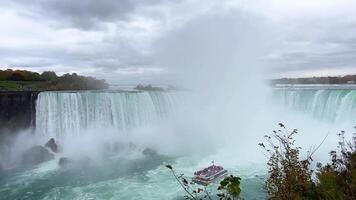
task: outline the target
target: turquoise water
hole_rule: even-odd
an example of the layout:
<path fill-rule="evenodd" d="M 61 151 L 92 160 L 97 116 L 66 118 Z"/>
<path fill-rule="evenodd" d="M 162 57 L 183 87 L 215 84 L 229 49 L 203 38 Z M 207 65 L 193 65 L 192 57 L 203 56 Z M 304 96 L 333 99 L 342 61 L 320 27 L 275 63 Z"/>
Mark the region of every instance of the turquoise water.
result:
<path fill-rule="evenodd" d="M 41 92 L 38 97 L 36 109 L 36 126 L 37 134 L 41 134 L 48 137 L 62 138 L 71 135 L 80 135 L 83 129 L 102 126 L 109 127 L 113 127 L 118 130 L 127 132 L 134 128 L 146 126 L 156 121 L 165 119 L 177 106 L 177 95 L 172 92 L 140 92 L 134 91 L 130 92 L 116 91 L 88 91 L 84 92 Z"/>
<path fill-rule="evenodd" d="M 152 157 L 143 157 L 130 159 L 120 158 L 110 159 L 98 165 L 93 163 L 77 164 L 73 166 L 64 167 L 60 168 L 54 160 L 34 168 L 9 171 L 0 175 L 0 199 L 30 199 L 34 200 L 39 199 L 183 199 L 184 192 L 180 188 L 168 170 L 161 164 L 165 162 L 172 163 L 179 172 L 183 172 L 188 175 L 193 173 L 194 168 L 198 164 L 194 161 L 185 159 L 185 158 L 175 159 L 163 156 L 156 156 Z M 252 175 L 251 171 L 243 177 L 242 187 L 243 189 L 243 196 L 247 199 L 260 199 L 264 198 L 264 194 L 261 189 L 263 184 L 263 176 Z M 213 191 L 216 186 L 212 185 L 209 189 Z"/>
<path fill-rule="evenodd" d="M 64 151 L 56 155 L 54 160 L 28 168 L 18 168 L 0 172 L 0 199 L 29 199 L 33 200 L 72 199 L 86 200 L 93 199 L 150 199 L 183 199 L 184 193 L 168 170 L 163 165 L 167 163 L 172 164 L 177 171 L 191 177 L 194 172 L 210 164 L 212 160 L 224 166 L 229 172 L 242 177 L 242 198 L 247 199 L 265 199 L 263 185 L 266 172 L 265 159 L 253 160 L 259 153 L 263 156 L 263 152 L 258 150 L 258 143 L 273 125 L 258 124 L 260 133 L 251 133 L 249 124 L 240 125 L 235 121 L 241 113 L 226 108 L 229 117 L 222 118 L 213 110 L 214 117 L 199 121 L 199 126 L 185 127 L 191 124 L 196 116 L 205 117 L 205 112 L 199 113 L 188 108 L 180 112 L 179 119 L 183 119 L 183 124 L 173 116 L 178 111 L 182 102 L 176 94 L 159 92 L 73 92 L 69 93 L 48 92 L 40 94 L 37 104 L 36 122 L 38 127 L 35 136 L 39 137 L 40 145 L 51 136 L 63 144 Z M 356 120 L 356 90 L 348 88 L 324 88 L 311 87 L 307 88 L 275 88 L 272 93 L 272 103 L 290 114 L 299 113 L 308 120 L 299 120 L 298 124 L 305 125 L 311 117 L 325 124 Z M 63 167 L 58 166 L 58 159 L 63 156 L 73 158 L 73 163 Z M 143 155 L 142 151 L 146 146 L 157 150 L 158 154 L 153 156 Z M 118 147 L 114 145 L 107 149 L 107 144 L 115 141 L 130 143 Z M 221 119 L 231 119 L 227 130 L 225 124 L 218 120 Z M 225 136 L 219 130 L 229 131 L 233 134 Z M 324 136 L 324 132 L 320 132 L 322 136 L 315 135 L 316 141 Z M 137 148 L 127 148 L 132 141 Z M 208 189 L 214 192 L 215 185 L 211 185 Z M 22 139 L 18 145 L 26 143 L 26 139 Z M 318 132 L 318 126 L 310 132 Z M 103 128 L 110 128 L 110 134 L 106 134 L 107 130 Z M 242 156 L 253 161 L 248 162 Z M 242 118 L 250 118 L 247 114 Z M 117 148 L 114 152 L 110 148 Z M 254 112 L 244 111 L 249 114 Z M 215 119 L 214 123 L 209 119 Z M 330 150 L 329 145 L 325 149 Z"/>
<path fill-rule="evenodd" d="M 216 147 L 207 148 L 207 144 L 194 140 L 200 138 L 189 136 L 191 132 L 189 128 L 177 126 L 178 130 L 165 126 L 172 122 L 172 116 L 182 103 L 176 94 L 167 92 L 154 92 L 91 91 L 87 92 L 45 92 L 40 94 L 37 102 L 36 113 L 36 128 L 35 135 L 38 139 L 37 144 L 44 144 L 50 137 L 54 137 L 63 147 L 63 152 L 56 154 L 55 159 L 29 168 L 17 168 L 13 170 L 8 170 L 0 174 L 0 199 L 29 199 L 33 200 L 66 199 L 149 199 L 183 199 L 184 192 L 164 164 L 169 163 L 173 165 L 178 173 L 183 173 L 190 177 L 198 170 L 211 164 L 212 159 L 220 163 L 232 173 L 242 177 L 243 196 L 247 199 L 259 199 L 264 198 L 263 185 L 264 171 L 263 166 L 257 164 L 225 163 L 228 159 L 222 158 L 220 153 L 216 153 Z M 73 164 L 63 167 L 58 166 L 58 159 L 63 156 L 73 159 Z M 149 156 L 143 155 L 142 150 L 147 146 L 157 150 L 159 155 Z M 27 142 L 26 136 L 21 138 L 15 149 Z M 191 138 L 191 146 L 187 145 L 184 137 Z M 214 192 L 217 185 L 211 185 L 209 189 Z M 198 150 L 204 147 L 207 150 Z M 160 149 L 166 150 L 160 153 Z M 185 153 L 175 153 L 181 151 Z"/>
<path fill-rule="evenodd" d="M 157 156 L 155 157 L 144 157 L 131 160 L 122 158 L 118 159 L 109 159 L 100 164 L 88 162 L 72 164 L 74 166 L 59 167 L 56 160 L 45 163 L 34 168 L 24 169 L 19 169 L 15 171 L 9 171 L 1 175 L 0 184 L 1 188 L 0 193 L 0 199 L 106 199 L 122 197 L 129 194 L 120 194 L 117 190 L 127 190 L 133 186 L 134 181 L 141 184 L 147 184 L 149 181 L 149 171 L 153 170 L 160 166 L 163 161 L 169 161 L 172 159 Z"/>
<path fill-rule="evenodd" d="M 343 122 L 351 120 L 356 119 L 356 90 L 354 89 L 340 87 L 338 88 L 322 88 L 310 87 L 308 88 L 282 88 L 274 89 L 273 94 L 273 100 L 275 104 L 279 104 L 279 106 L 287 111 L 296 111 L 313 117 L 316 119 L 334 123 Z"/>

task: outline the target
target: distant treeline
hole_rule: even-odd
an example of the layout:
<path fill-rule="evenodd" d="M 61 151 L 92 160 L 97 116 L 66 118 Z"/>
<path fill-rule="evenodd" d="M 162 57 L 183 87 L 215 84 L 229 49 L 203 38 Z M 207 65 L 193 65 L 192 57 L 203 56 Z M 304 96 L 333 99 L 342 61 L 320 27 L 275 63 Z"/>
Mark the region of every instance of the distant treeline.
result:
<path fill-rule="evenodd" d="M 139 84 L 133 89 L 143 91 L 172 91 L 183 90 L 183 88 L 181 88 L 174 86 L 170 85 L 165 87 L 161 86 L 160 87 L 156 86 L 152 86 L 151 84 L 146 85 L 140 84 Z"/>
<path fill-rule="evenodd" d="M 0 70 L 0 90 L 76 90 L 99 89 L 104 89 L 108 88 L 108 84 L 103 80 L 99 80 L 92 77 L 82 76 L 75 73 L 69 74 L 69 73 L 59 76 L 53 71 L 46 71 L 41 73 L 33 72 L 25 70 L 14 70 L 9 69 L 5 70 Z"/>
<path fill-rule="evenodd" d="M 355 84 L 356 82 L 356 75 L 348 75 L 344 76 L 337 76 L 319 77 L 299 78 L 289 78 L 275 79 L 271 81 L 273 85 L 278 84 Z"/>
<path fill-rule="evenodd" d="M 147 91 L 164 91 L 164 89 L 160 87 L 155 87 L 149 84 L 147 85 L 138 84 L 140 85 L 137 85 L 134 89 L 138 90 Z"/>

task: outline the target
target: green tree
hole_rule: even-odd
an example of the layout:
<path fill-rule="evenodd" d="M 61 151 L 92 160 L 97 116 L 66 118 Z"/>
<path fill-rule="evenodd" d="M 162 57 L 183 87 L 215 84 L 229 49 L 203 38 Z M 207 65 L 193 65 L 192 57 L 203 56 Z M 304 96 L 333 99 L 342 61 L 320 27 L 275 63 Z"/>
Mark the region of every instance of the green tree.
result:
<path fill-rule="evenodd" d="M 295 128 L 292 132 L 288 132 L 284 125 L 280 123 L 280 130 L 274 132 L 272 136 L 266 136 L 268 147 L 263 143 L 258 144 L 267 151 L 270 156 L 268 162 L 268 176 L 266 182 L 266 191 L 269 199 L 285 199 L 290 200 L 309 199 L 332 200 L 356 200 L 356 132 L 350 141 L 346 141 L 344 136 L 345 132 L 343 130 L 339 135 L 338 151 L 330 151 L 331 162 L 324 165 L 317 163 L 317 170 L 314 174 L 310 166 L 313 160 L 311 156 L 316 150 L 311 153 L 304 159 L 300 159 L 300 152 L 301 148 L 294 146 L 294 135 L 298 132 Z"/>
<path fill-rule="evenodd" d="M 317 182 L 318 182 L 317 189 L 322 200 L 323 199 L 333 199 L 337 200 L 339 199 L 352 200 L 356 199 L 356 139 L 355 132 L 351 141 L 345 141 L 345 133 L 343 130 L 339 135 L 338 151 L 330 151 L 331 162 L 324 166 L 320 163 L 318 163 Z"/>
<path fill-rule="evenodd" d="M 42 81 L 43 80 L 40 74 L 36 72 L 32 72 L 34 73 L 30 73 L 28 77 L 29 80 L 32 81 Z"/>
<path fill-rule="evenodd" d="M 269 156 L 269 159 L 267 163 L 268 169 L 268 176 L 266 182 L 265 188 L 269 199 L 283 199 L 287 200 L 310 199 L 316 199 L 315 184 L 312 178 L 313 171 L 312 171 L 310 166 L 312 161 L 311 153 L 304 159 L 300 159 L 300 147 L 296 147 L 295 144 L 294 135 L 298 133 L 297 128 L 290 132 L 289 132 L 281 122 L 279 130 L 275 130 L 271 136 L 267 135 L 265 137 L 267 141 L 267 145 L 260 143 L 259 145 L 265 149 Z"/>
<path fill-rule="evenodd" d="M 16 81 L 24 81 L 25 79 L 25 78 L 21 73 L 17 72 L 13 73 L 10 77 L 9 80 Z"/>
<path fill-rule="evenodd" d="M 51 71 L 46 71 L 41 74 L 41 78 L 46 81 L 52 81 L 57 79 L 58 78 L 55 72 Z"/>

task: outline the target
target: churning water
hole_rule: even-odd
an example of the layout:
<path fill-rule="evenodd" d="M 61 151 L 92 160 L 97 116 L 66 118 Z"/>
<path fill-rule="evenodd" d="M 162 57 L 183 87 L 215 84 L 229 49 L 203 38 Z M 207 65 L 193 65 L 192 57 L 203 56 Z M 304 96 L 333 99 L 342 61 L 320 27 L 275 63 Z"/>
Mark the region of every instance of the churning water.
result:
<path fill-rule="evenodd" d="M 0 175 L 0 199 L 183 199 L 183 192 L 163 164 L 171 163 L 177 171 L 190 176 L 198 169 L 210 164 L 212 160 L 224 166 L 232 173 L 242 177 L 242 194 L 245 199 L 263 199 L 265 194 L 262 189 L 266 167 L 253 160 L 249 161 L 241 161 L 238 155 L 264 154 L 258 150 L 257 141 L 248 139 L 250 132 L 240 130 L 239 120 L 236 123 L 235 136 L 230 135 L 224 138 L 224 133 L 216 131 L 224 125 L 219 119 L 227 120 L 243 114 L 224 108 L 229 117 L 220 117 L 214 108 L 215 117 L 202 122 L 210 122 L 197 126 L 181 127 L 194 122 L 198 116 L 205 115 L 204 108 L 199 110 L 185 105 L 185 92 L 90 91 L 88 92 L 43 92 L 38 96 L 36 111 L 36 134 L 42 143 L 52 137 L 56 139 L 63 149 L 53 160 L 31 168 L 19 168 L 7 171 Z M 266 132 L 256 133 L 260 141 L 274 124 L 265 127 L 264 124 L 286 120 L 292 125 L 307 131 L 306 126 L 310 126 L 310 121 L 314 120 L 313 126 L 328 128 L 342 121 L 352 121 L 356 115 L 356 90 L 341 88 L 314 88 L 279 88 L 272 91 L 272 104 L 281 111 L 273 115 L 267 114 L 258 119 L 273 118 L 264 122 L 244 126 L 259 126 Z M 59 167 L 58 163 L 59 157 L 69 157 L 74 163 L 66 167 Z M 318 134 L 313 131 L 322 129 L 312 129 L 317 142 L 325 132 Z M 158 154 L 144 153 L 146 147 L 156 150 Z M 212 140 L 208 129 L 213 129 L 215 136 Z M 205 131 L 199 135 L 196 129 Z M 253 115 L 255 110 L 246 113 Z M 267 98 L 259 101 L 268 102 Z M 198 103 L 204 106 L 204 101 Z M 236 101 L 231 100 L 231 105 Z M 283 113 L 289 113 L 288 117 Z M 225 143 L 229 140 L 234 142 Z M 247 118 L 252 116 L 241 116 Z"/>

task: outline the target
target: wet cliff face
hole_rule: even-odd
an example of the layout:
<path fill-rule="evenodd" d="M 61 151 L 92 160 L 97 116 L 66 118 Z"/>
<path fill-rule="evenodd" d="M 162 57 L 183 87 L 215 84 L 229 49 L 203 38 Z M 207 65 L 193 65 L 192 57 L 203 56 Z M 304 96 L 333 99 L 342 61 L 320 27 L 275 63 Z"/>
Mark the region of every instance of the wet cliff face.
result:
<path fill-rule="evenodd" d="M 35 106 L 37 97 L 39 92 L 23 91 L 0 91 L 0 134 L 5 133 L 14 132 L 20 130 L 29 128 L 34 127 L 35 123 Z"/>

